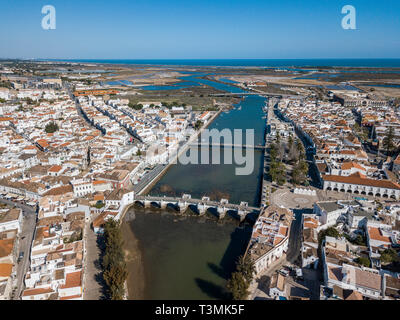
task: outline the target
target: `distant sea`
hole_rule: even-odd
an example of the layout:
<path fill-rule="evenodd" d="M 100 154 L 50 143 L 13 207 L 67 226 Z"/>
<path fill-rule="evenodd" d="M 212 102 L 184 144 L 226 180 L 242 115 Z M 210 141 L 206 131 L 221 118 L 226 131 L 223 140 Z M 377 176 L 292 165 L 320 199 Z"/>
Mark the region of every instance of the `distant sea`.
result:
<path fill-rule="evenodd" d="M 389 68 L 400 67 L 400 59 L 158 59 L 114 60 L 100 59 L 96 60 L 92 59 L 78 59 L 74 60 L 61 59 L 45 60 L 47 61 L 55 61 L 76 62 L 85 63 L 118 64 L 143 65 L 157 65 L 180 66 L 205 66 L 228 67 L 284 67 L 292 67 L 296 66 L 301 67 L 374 67 Z"/>

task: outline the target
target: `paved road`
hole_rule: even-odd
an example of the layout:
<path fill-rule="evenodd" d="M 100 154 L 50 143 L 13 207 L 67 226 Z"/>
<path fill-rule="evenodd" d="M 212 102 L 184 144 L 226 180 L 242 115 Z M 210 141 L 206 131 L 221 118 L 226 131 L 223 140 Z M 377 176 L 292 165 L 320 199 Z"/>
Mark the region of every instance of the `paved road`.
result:
<path fill-rule="evenodd" d="M 295 219 L 292 223 L 291 227 L 288 247 L 287 258 L 285 259 L 294 265 L 299 256 L 301 247 L 301 216 L 304 212 L 301 210 L 294 210 Z"/>
<path fill-rule="evenodd" d="M 158 165 L 152 170 L 146 174 L 142 178 L 137 184 L 133 186 L 133 190 L 137 193 L 141 192 L 142 190 L 146 188 L 148 184 L 162 172 L 167 166 L 168 165 L 163 164 L 159 164 L 161 165 Z"/>
<path fill-rule="evenodd" d="M 23 281 L 30 264 L 30 253 L 37 217 L 35 210 L 28 206 L 19 203 L 15 203 L 11 201 L 4 199 L 0 198 L 0 202 L 4 203 L 11 206 L 15 206 L 23 210 L 23 216 L 22 229 L 19 235 L 17 258 L 18 258 L 20 252 L 24 252 L 24 256 L 22 260 L 17 264 L 17 277 L 15 294 L 11 298 L 15 300 L 19 298 L 25 286 Z"/>
<path fill-rule="evenodd" d="M 15 206 L 21 209 L 26 212 L 31 213 L 35 213 L 36 208 L 19 203 L 8 200 L 5 199 L 0 197 L 0 202 L 6 204 L 10 206 Z"/>
<path fill-rule="evenodd" d="M 24 211 L 24 215 L 23 222 L 22 231 L 20 234 L 19 247 L 18 256 L 20 252 L 24 252 L 24 256 L 22 260 L 18 263 L 17 270 L 17 286 L 16 293 L 13 299 L 18 299 L 22 293 L 25 287 L 24 280 L 26 274 L 29 268 L 30 264 L 30 260 L 31 246 L 33 239 L 36 223 L 37 217 L 35 211 Z"/>
<path fill-rule="evenodd" d="M 85 246 L 86 254 L 85 252 L 84 271 L 84 285 L 83 300 L 100 300 L 102 297 L 102 285 L 100 284 L 101 274 L 102 271 L 99 262 L 100 253 L 100 249 L 97 244 L 97 237 L 93 230 L 91 229 L 89 224 L 86 224 L 85 229 Z"/>

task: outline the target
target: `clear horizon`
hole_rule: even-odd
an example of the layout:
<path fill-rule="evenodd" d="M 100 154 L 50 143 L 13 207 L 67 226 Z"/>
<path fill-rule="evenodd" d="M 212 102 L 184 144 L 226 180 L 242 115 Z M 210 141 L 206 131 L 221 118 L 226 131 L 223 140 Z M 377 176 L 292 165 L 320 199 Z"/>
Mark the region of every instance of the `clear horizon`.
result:
<path fill-rule="evenodd" d="M 291 0 L 249 1 L 227 0 L 213 1 L 209 0 L 185 2 L 177 0 L 167 2 L 159 0 L 139 0 L 134 2 L 118 0 L 112 2 L 99 0 L 94 6 L 92 1 L 68 1 L 54 0 L 49 3 L 44 1 L 15 0 L 2 3 L 0 14 L 2 41 L 0 45 L 0 58 L 8 59 L 103 60 L 133 60 L 264 59 L 400 59 L 400 42 L 398 36 L 400 32 L 400 2 L 395 0 L 388 0 L 378 5 L 373 0 L 354 0 L 350 2 L 339 0 L 317 0 L 299 1 Z M 56 30 L 46 30 L 42 29 L 42 7 L 51 4 L 56 10 Z M 347 3 L 356 8 L 356 30 L 342 29 L 341 22 L 345 15 L 340 12 Z"/>

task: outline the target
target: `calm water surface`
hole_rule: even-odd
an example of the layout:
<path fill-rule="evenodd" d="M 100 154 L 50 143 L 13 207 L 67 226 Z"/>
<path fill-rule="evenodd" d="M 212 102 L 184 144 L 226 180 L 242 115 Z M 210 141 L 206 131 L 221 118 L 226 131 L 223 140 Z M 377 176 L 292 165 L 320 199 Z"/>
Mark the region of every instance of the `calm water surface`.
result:
<path fill-rule="evenodd" d="M 163 211 L 150 214 L 141 209 L 130 209 L 135 211 L 136 218 L 129 222 L 131 228 L 139 241 L 146 274 L 144 299 L 224 299 L 226 294 L 225 290 L 226 280 L 233 270 L 235 260 L 245 250 L 250 234 L 249 228 L 239 229 L 235 223 L 231 222 L 221 224 L 198 217 L 188 217 L 180 222 L 178 217 Z"/>
<path fill-rule="evenodd" d="M 249 227 L 239 228 L 237 222 L 228 220 L 223 224 L 217 223 L 215 218 L 207 219 L 200 217 L 187 217 L 183 220 L 165 210 L 159 210 L 152 214 L 146 214 L 144 209 L 135 208 L 135 219 L 128 222 L 139 243 L 141 250 L 146 275 L 144 296 L 148 299 L 226 299 L 225 285 L 227 278 L 233 270 L 237 256 L 243 254 L 251 234 Z M 244 200 L 252 206 L 259 206 L 263 152 L 249 150 L 254 156 L 254 169 L 251 175 L 239 176 L 235 174 L 236 164 L 206 165 L 199 164 L 183 165 L 174 165 L 150 192 L 151 194 L 166 195 L 180 195 L 184 193 L 190 193 L 194 199 L 207 195 L 214 199 L 227 198 L 234 204 Z M 266 99 L 258 96 L 249 96 L 239 103 L 234 109 L 220 115 L 208 128 L 213 129 L 255 129 L 255 141 L 242 141 L 248 144 L 263 144 L 266 118 L 262 110 Z M 240 88 L 204 79 L 199 79 L 195 76 L 187 76 L 186 80 L 213 86 L 218 89 L 230 92 L 244 92 Z M 223 158 L 223 149 L 221 149 L 221 158 Z"/>

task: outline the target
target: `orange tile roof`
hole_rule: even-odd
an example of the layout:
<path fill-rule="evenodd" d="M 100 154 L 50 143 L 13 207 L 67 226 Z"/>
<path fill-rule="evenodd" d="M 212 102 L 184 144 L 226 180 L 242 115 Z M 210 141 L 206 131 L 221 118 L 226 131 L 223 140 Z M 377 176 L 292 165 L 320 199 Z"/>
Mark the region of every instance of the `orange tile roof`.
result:
<path fill-rule="evenodd" d="M 323 180 L 325 181 L 338 182 L 342 183 L 360 185 L 378 187 L 383 188 L 400 190 L 400 185 L 397 183 L 393 182 L 389 180 L 376 180 L 367 178 L 363 175 L 358 172 L 349 176 L 326 175 L 322 175 Z"/>
<path fill-rule="evenodd" d="M 363 300 L 363 297 L 361 293 L 357 291 L 352 291 L 352 293 L 344 299 L 347 300 Z"/>
<path fill-rule="evenodd" d="M 9 277 L 11 274 L 13 266 L 13 264 L 1 263 L 0 266 L 0 277 Z"/>
<path fill-rule="evenodd" d="M 317 228 L 318 226 L 318 220 L 311 218 L 305 218 L 304 221 L 304 227 L 309 228 Z"/>
<path fill-rule="evenodd" d="M 93 185 L 95 185 L 107 183 L 106 181 L 102 180 L 95 180 L 97 181 L 93 181 Z"/>
<path fill-rule="evenodd" d="M 400 164 L 400 155 L 398 155 L 394 161 L 395 164 Z"/>
<path fill-rule="evenodd" d="M 78 295 L 69 296 L 61 297 L 60 300 L 67 300 L 78 299 L 82 297 L 82 294 Z"/>
<path fill-rule="evenodd" d="M 42 294 L 48 293 L 52 293 L 54 291 L 49 287 L 45 288 L 40 288 L 28 289 L 24 291 L 23 296 L 28 296 Z"/>
<path fill-rule="evenodd" d="M 51 172 L 59 172 L 62 168 L 62 166 L 56 165 L 52 166 L 48 171 Z"/>
<path fill-rule="evenodd" d="M 371 239 L 379 241 L 391 243 L 391 239 L 389 237 L 383 236 L 380 229 L 378 228 L 372 227 L 368 227 L 368 231 L 370 239 Z"/>
<path fill-rule="evenodd" d="M 65 289 L 79 287 L 82 285 L 82 271 L 76 271 L 78 272 L 73 272 L 66 275 L 66 281 L 65 285 L 61 285 L 60 287 L 61 289 Z"/>
<path fill-rule="evenodd" d="M 104 201 L 105 197 L 104 198 L 104 194 L 96 194 L 98 195 L 94 195 L 94 201 Z"/>
<path fill-rule="evenodd" d="M 36 141 L 41 147 L 45 148 L 49 147 L 49 144 L 47 140 L 43 139 L 40 139 Z"/>
<path fill-rule="evenodd" d="M 106 212 L 104 212 L 101 214 L 93 220 L 92 224 L 93 226 L 93 228 L 100 227 L 105 223 L 105 222 L 104 218 L 109 214 Z"/>
<path fill-rule="evenodd" d="M 365 171 L 366 171 L 366 169 L 356 162 L 351 161 L 349 162 L 344 162 L 341 167 L 342 170 L 349 170 L 353 168 L 359 169 Z"/>
<path fill-rule="evenodd" d="M 0 240 L 0 258 L 8 256 L 12 253 L 13 248 L 14 244 L 14 239 L 3 239 L 5 240 Z"/>

